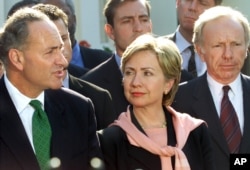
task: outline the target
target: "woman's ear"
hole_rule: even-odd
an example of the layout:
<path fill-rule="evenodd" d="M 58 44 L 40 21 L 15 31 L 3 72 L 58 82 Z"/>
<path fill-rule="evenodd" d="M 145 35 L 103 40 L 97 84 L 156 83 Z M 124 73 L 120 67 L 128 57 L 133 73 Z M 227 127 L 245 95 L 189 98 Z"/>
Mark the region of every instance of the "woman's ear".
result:
<path fill-rule="evenodd" d="M 165 85 L 164 93 L 165 95 L 169 93 L 169 92 L 172 88 L 175 81 L 174 79 L 170 79 L 172 80 L 168 80 Z"/>

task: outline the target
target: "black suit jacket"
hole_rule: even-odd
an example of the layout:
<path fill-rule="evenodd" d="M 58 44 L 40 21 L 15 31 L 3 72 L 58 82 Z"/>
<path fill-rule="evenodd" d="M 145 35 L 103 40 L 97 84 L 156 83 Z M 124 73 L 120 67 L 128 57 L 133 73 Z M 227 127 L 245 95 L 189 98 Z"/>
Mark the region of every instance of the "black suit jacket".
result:
<path fill-rule="evenodd" d="M 98 65 L 99 64 L 103 62 L 112 56 L 112 53 L 108 52 L 103 50 L 97 49 L 88 48 L 83 46 L 80 46 L 80 51 L 84 65 L 86 68 L 87 69 L 91 69 Z"/>
<path fill-rule="evenodd" d="M 116 126 L 112 126 L 103 130 L 98 133 L 105 162 L 107 170 L 133 170 L 137 169 L 150 170 L 161 170 L 160 156 L 153 154 L 146 150 L 140 147 L 135 146 L 130 144 L 127 138 L 126 134 L 120 127 Z M 208 134 L 206 124 L 202 124 L 190 133 L 186 143 L 182 149 L 186 156 L 192 170 L 214 170 L 214 160 L 212 156 L 210 139 Z M 171 115 L 165 108 L 165 112 L 167 124 L 167 131 L 168 145 L 172 146 L 176 146 L 176 137 Z M 141 132 L 145 134 L 145 133 L 141 127 L 133 114 L 132 110 L 130 110 L 131 114 L 131 119 L 134 124 Z M 172 157 L 172 164 L 175 164 L 174 157 Z"/>
<path fill-rule="evenodd" d="M 82 68 L 76 65 L 69 63 L 68 68 L 67 69 L 70 74 L 74 76 L 79 78 L 80 77 L 84 75 L 87 71 L 88 71 L 90 70 L 86 68 Z"/>
<path fill-rule="evenodd" d="M 69 89 L 61 89 L 57 90 L 45 90 L 45 109 L 52 129 L 51 150 L 51 157 L 58 157 L 61 161 L 61 165 L 59 169 L 68 170 L 88 169 L 91 158 L 96 157 L 101 157 L 101 153 L 97 136 L 96 135 L 96 127 L 93 106 L 91 100 Z M 0 170 L 39 170 L 39 166 L 32 148 L 25 131 L 24 127 L 6 88 L 3 77 L 0 81 Z"/>
<path fill-rule="evenodd" d="M 223 169 L 228 170 L 229 168 L 229 151 L 223 132 L 219 118 L 214 103 L 210 90 L 209 90 L 206 73 L 202 76 L 197 78 L 186 83 L 181 84 L 177 93 L 174 101 L 172 106 L 177 110 L 181 112 L 186 112 L 193 116 L 204 120 L 207 122 L 212 142 L 212 146 L 214 153 L 214 157 L 216 157 L 215 164 L 216 162 L 216 168 L 219 170 Z M 249 106 L 250 100 L 250 78 L 246 76 L 242 75 L 241 77 L 243 88 L 243 94 L 244 116 L 244 132 L 240 148 L 240 153 L 250 153 L 250 123 L 249 125 L 250 119 L 250 104 Z"/>
<path fill-rule="evenodd" d="M 95 112 L 97 123 L 97 130 L 102 129 L 106 127 L 116 119 L 117 117 L 114 110 L 110 93 L 108 91 L 93 84 L 80 79 L 75 77 L 71 75 L 69 75 L 69 88 L 91 99 L 94 105 Z"/>
<path fill-rule="evenodd" d="M 123 88 L 122 83 L 122 75 L 121 71 L 116 62 L 114 54 L 112 57 L 86 73 L 82 78 L 83 79 L 107 90 L 110 92 L 112 98 L 112 102 L 116 112 L 117 116 L 122 112 L 126 111 L 128 104 L 128 102 L 125 97 Z"/>

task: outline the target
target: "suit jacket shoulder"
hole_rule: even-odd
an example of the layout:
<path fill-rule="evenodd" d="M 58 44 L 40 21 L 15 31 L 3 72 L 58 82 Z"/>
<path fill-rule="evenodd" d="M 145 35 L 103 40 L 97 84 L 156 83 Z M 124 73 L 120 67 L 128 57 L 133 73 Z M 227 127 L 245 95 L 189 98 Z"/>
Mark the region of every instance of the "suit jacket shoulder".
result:
<path fill-rule="evenodd" d="M 94 68 L 94 67 L 103 62 L 112 56 L 112 53 L 99 49 L 95 49 L 89 48 L 82 46 L 80 46 L 80 50 L 83 61 L 85 65 L 85 67 L 89 68 L 90 69 Z"/>
<path fill-rule="evenodd" d="M 116 77 L 122 78 L 122 75 L 120 70 L 116 62 L 114 54 L 112 57 L 105 61 L 100 64 L 94 68 L 92 69 L 86 74 L 81 77 L 83 79 L 94 83 L 95 84 L 99 84 L 96 82 L 101 81 L 105 81 L 102 79 L 108 80 L 113 79 L 114 75 Z"/>
<path fill-rule="evenodd" d="M 69 64 L 68 68 L 67 68 L 69 73 L 74 76 L 76 77 L 80 77 L 84 75 L 87 71 L 88 71 L 90 70 L 86 68 L 82 68 L 70 63 Z"/>
<path fill-rule="evenodd" d="M 171 40 L 175 42 L 176 40 L 176 32 L 166 35 L 164 35 L 163 38 L 166 38 Z"/>
<path fill-rule="evenodd" d="M 84 80 L 77 78 L 73 76 L 69 75 L 69 88 L 91 99 L 94 105 L 96 119 L 97 121 L 97 128 L 98 130 L 106 127 L 115 120 L 116 116 L 112 103 L 111 95 L 110 94 L 107 90 L 93 84 Z"/>
<path fill-rule="evenodd" d="M 114 56 L 109 59 L 92 69 L 82 77 L 82 79 L 92 83 L 103 88 L 108 90 L 110 92 L 112 99 L 113 106 L 115 109 L 116 115 L 118 115 L 122 112 L 126 111 L 126 110 L 128 103 L 124 95 L 124 92 L 122 84 L 122 75 L 121 71 L 116 62 L 115 57 L 116 56 Z"/>

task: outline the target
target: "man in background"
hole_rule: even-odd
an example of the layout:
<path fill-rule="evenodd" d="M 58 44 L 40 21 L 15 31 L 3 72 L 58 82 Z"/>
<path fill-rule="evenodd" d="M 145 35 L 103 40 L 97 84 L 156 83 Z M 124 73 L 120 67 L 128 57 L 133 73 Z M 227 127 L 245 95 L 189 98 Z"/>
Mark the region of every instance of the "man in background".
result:
<path fill-rule="evenodd" d="M 194 78 L 203 74 L 206 70 L 206 64 L 203 62 L 195 51 L 193 46 L 192 39 L 193 34 L 194 22 L 198 19 L 199 15 L 203 13 L 205 10 L 217 5 L 220 5 L 222 2 L 222 0 L 202 0 L 204 1 L 198 0 L 176 0 L 176 7 L 178 20 L 179 24 L 175 32 L 171 34 L 166 36 L 168 38 L 174 41 L 179 49 L 183 59 L 182 68 L 183 69 L 189 72 L 193 77 Z M 192 69 L 192 63 L 194 67 Z"/>
<path fill-rule="evenodd" d="M 129 102 L 125 99 L 122 83 L 122 74 L 120 68 L 120 61 L 123 53 L 129 44 L 137 37 L 143 34 L 152 32 L 152 25 L 150 17 L 150 6 L 148 0 L 108 0 L 104 8 L 104 14 L 106 18 L 105 31 L 107 35 L 110 39 L 114 41 L 116 50 L 112 57 L 106 61 L 100 64 L 91 70 L 82 77 L 83 79 L 103 88 L 108 90 L 112 97 L 113 106 L 114 106 L 116 114 L 118 115 L 122 112 L 126 111 Z"/>
<path fill-rule="evenodd" d="M 65 69 L 65 73 L 63 83 L 63 87 L 72 89 L 73 90 L 91 99 L 94 105 L 95 112 L 97 125 L 97 131 L 106 127 L 116 119 L 116 116 L 113 108 L 112 101 L 110 93 L 106 90 L 99 87 L 93 84 L 73 76 Z M 44 13 L 54 22 L 58 29 L 62 39 L 64 43 L 64 49 L 63 53 L 68 62 L 70 62 L 72 57 L 72 51 L 71 44 L 69 36 L 68 27 L 68 20 L 67 16 L 62 10 L 55 6 L 50 4 L 39 4 L 32 7 Z"/>
<path fill-rule="evenodd" d="M 111 57 L 112 54 L 103 50 L 99 49 L 93 49 L 82 46 L 80 46 L 75 37 L 77 19 L 75 13 L 75 8 L 72 0 L 39 0 L 40 3 L 49 4 L 55 5 L 56 6 L 63 10 L 68 16 L 68 20 L 70 37 L 72 45 L 73 53 L 72 59 L 70 63 L 75 65 L 85 70 L 81 73 L 85 74 L 89 69 L 91 69 L 99 64 L 104 61 Z"/>

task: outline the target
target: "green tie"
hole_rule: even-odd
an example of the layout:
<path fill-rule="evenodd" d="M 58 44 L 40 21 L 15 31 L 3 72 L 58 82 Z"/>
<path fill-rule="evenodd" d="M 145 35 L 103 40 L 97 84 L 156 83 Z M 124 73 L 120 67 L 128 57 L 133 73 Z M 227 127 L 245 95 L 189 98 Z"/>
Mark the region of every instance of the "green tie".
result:
<path fill-rule="evenodd" d="M 51 134 L 51 129 L 47 115 L 43 110 L 41 107 L 41 105 L 40 101 L 36 100 L 32 100 L 30 103 L 30 104 L 35 110 L 32 120 L 32 126 L 33 142 L 36 154 L 37 159 L 39 163 L 41 170 L 45 170 L 49 169 L 50 152 L 50 146 Z"/>

